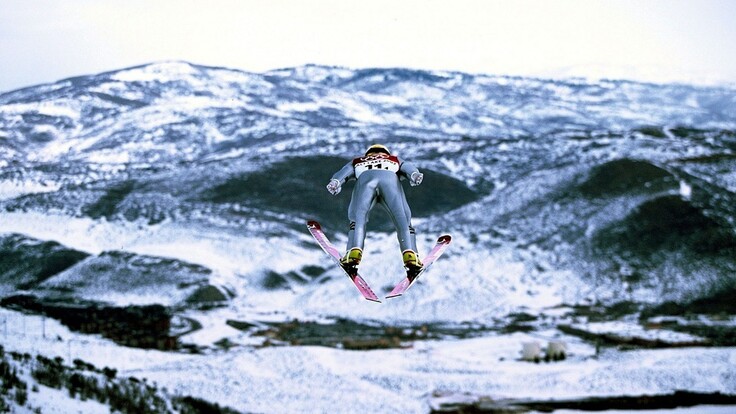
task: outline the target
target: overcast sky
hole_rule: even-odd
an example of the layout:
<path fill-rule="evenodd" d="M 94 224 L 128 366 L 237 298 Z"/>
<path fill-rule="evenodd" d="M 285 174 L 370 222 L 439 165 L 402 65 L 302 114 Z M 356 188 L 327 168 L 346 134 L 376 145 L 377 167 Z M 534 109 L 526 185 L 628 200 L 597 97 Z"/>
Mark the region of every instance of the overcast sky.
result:
<path fill-rule="evenodd" d="M 545 77 L 562 75 L 632 77 L 664 82 L 690 79 L 736 81 L 736 1 L 725 0 L 359 0 L 0 0 L 0 91 L 152 62 L 174 60 L 259 72 L 311 63 L 359 68 L 372 67 L 402 67 Z"/>

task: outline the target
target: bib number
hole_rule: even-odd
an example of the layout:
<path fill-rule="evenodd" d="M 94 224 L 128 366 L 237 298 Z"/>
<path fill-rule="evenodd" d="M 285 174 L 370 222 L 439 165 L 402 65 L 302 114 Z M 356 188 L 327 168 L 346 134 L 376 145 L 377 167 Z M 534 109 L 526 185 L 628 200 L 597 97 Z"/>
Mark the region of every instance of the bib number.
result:
<path fill-rule="evenodd" d="M 355 171 L 356 179 L 364 172 L 371 170 L 382 170 L 397 173 L 400 167 L 398 160 L 396 157 L 384 154 L 376 154 L 356 159 L 353 164 Z"/>

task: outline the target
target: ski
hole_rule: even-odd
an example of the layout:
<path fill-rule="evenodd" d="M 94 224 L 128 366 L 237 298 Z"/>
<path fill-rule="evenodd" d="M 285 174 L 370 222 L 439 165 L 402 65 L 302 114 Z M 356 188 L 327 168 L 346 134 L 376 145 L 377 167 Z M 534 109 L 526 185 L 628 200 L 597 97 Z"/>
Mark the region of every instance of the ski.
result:
<path fill-rule="evenodd" d="M 335 262 L 351 280 L 366 300 L 380 303 L 379 299 L 366 282 L 356 271 L 350 271 L 342 266 L 340 262 L 341 255 L 339 251 L 330 241 L 323 232 L 320 224 L 316 221 L 311 220 L 306 223 L 310 233 L 315 239 L 323 250 L 332 257 Z"/>
<path fill-rule="evenodd" d="M 386 297 L 387 299 L 400 296 L 413 284 L 415 280 L 433 264 L 443 253 L 451 242 L 451 236 L 446 234 L 439 237 L 435 245 L 424 259 L 423 267 L 419 272 L 414 273 L 407 270 L 407 276 L 398 284 L 395 287 Z"/>

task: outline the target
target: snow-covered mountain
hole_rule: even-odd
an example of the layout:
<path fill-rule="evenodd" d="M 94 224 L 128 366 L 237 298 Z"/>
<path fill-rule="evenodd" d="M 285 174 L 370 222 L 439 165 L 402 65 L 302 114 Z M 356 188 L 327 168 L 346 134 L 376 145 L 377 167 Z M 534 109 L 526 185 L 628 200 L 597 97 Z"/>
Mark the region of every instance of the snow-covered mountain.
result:
<path fill-rule="evenodd" d="M 260 74 L 174 62 L 164 62 L 26 88 L 0 95 L 0 292 L 5 299 L 27 294 L 39 301 L 125 306 L 165 305 L 183 326 L 179 341 L 207 348 L 224 339 L 241 347 L 260 342 L 251 330 L 239 331 L 225 321 L 238 321 L 254 326 L 297 318 L 310 321 L 345 320 L 369 326 L 415 326 L 425 324 L 498 327 L 523 312 L 538 318 L 557 309 L 579 318 L 581 305 L 618 309 L 625 303 L 633 315 L 673 303 L 686 306 L 734 296 L 736 285 L 736 92 L 733 88 L 614 81 L 553 80 L 400 69 L 353 69 L 313 66 L 277 70 Z M 423 252 L 441 232 L 455 236 L 448 253 L 402 298 L 378 305 L 362 302 L 355 290 L 306 233 L 305 219 L 318 218 L 337 245 L 344 245 L 350 188 L 334 198 L 323 188 L 332 173 L 375 141 L 417 164 L 425 173 L 424 185 L 406 189 Z M 380 295 L 387 293 L 402 275 L 398 243 L 383 212 L 373 214 L 362 274 Z M 231 400 L 237 410 L 262 411 L 262 406 Z M 728 304 L 714 312 L 731 312 Z"/>

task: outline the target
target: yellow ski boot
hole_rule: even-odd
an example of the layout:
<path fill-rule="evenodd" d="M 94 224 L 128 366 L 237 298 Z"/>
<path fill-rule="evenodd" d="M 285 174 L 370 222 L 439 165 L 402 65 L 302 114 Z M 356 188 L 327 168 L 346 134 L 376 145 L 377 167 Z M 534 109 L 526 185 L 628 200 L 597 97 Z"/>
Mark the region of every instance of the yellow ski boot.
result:
<path fill-rule="evenodd" d="M 355 270 L 360 263 L 362 256 L 362 249 L 355 247 L 351 249 L 340 259 L 340 263 L 343 268 L 348 269 Z"/>
<path fill-rule="evenodd" d="M 402 252 L 403 261 L 404 265 L 408 272 L 416 274 L 422 270 L 423 266 L 422 262 L 419 259 L 418 255 L 414 251 L 409 249 Z"/>

